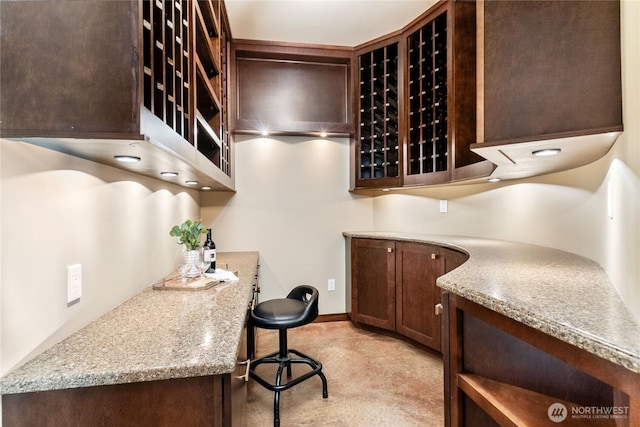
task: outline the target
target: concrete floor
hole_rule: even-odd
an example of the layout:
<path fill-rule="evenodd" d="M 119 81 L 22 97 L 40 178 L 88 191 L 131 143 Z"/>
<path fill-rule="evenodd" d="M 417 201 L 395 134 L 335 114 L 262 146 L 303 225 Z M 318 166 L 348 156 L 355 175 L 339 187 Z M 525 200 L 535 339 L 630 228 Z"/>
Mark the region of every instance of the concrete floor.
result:
<path fill-rule="evenodd" d="M 323 365 L 323 371 L 327 377 L 329 397 L 322 399 L 322 385 L 319 377 L 315 376 L 281 393 L 280 406 L 281 427 L 305 426 L 392 427 L 418 426 L 423 427 L 444 425 L 443 399 L 443 371 L 441 357 L 400 340 L 354 327 L 351 322 L 338 322 L 315 323 L 289 330 L 288 335 L 289 346 L 319 360 Z M 251 379 L 248 390 L 247 426 L 252 427 L 273 426 L 273 394 Z M 278 331 L 262 330 L 258 331 L 258 356 L 278 350 Z M 267 380 L 273 382 L 276 367 L 262 364 L 256 371 Z M 298 369 L 308 369 L 301 365 L 294 365 L 294 377 Z"/>

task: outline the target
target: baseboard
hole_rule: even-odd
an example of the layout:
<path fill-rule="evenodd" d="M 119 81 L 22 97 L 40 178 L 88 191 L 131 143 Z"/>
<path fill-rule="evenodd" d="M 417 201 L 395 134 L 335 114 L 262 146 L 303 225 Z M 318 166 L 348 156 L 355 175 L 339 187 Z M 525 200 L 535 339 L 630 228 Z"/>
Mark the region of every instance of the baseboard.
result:
<path fill-rule="evenodd" d="M 318 315 L 318 317 L 313 321 L 316 323 L 325 322 L 346 321 L 350 319 L 346 313 L 338 313 L 336 314 L 328 314 Z"/>

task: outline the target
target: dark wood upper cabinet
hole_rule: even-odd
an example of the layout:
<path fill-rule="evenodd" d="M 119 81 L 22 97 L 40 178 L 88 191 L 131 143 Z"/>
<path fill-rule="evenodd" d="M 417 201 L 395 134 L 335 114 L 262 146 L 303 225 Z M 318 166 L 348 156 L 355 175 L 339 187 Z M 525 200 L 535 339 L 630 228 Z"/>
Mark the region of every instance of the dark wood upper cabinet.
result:
<path fill-rule="evenodd" d="M 355 188 L 386 187 L 439 184 L 488 175 L 493 169 L 493 165 L 468 149 L 475 140 L 476 124 L 475 110 L 476 94 L 475 65 L 476 9 L 474 3 L 446 1 L 438 4 L 401 30 L 384 38 L 356 47 L 356 61 L 359 66 L 359 98 L 358 133 L 355 140 L 354 158 Z"/>
<path fill-rule="evenodd" d="M 231 99 L 231 125 L 234 133 L 260 133 L 266 130 L 270 133 L 300 135 L 318 135 L 322 133 L 345 136 L 353 134 L 351 72 L 352 48 L 304 45 L 243 40 L 235 40 L 231 47 L 230 81 L 234 95 Z"/>
<path fill-rule="evenodd" d="M 618 0 L 590 1 L 503 1 L 484 0 L 477 2 L 478 100 L 477 106 L 478 124 L 477 144 L 472 144 L 472 149 L 497 164 L 498 168 L 492 175 L 501 178 L 517 178 L 581 166 L 597 159 L 606 153 L 622 130 L 620 22 L 620 5 Z M 551 161 L 532 157 L 532 151 L 546 148 L 560 148 L 562 152 Z"/>
<path fill-rule="evenodd" d="M 138 21 L 131 15 L 135 5 L 129 2 L 71 2 L 34 1 L 30 2 L 4 2 L 0 4 L 2 16 L 1 111 L 2 136 L 23 135 L 61 134 L 72 135 L 85 134 L 89 135 L 106 134 L 139 137 L 139 100 L 140 90 L 136 76 L 139 76 L 135 56 L 140 55 L 140 41 L 137 35 Z M 91 54 L 96 47 L 100 54 Z"/>
<path fill-rule="evenodd" d="M 84 2 L 63 0 L 59 1 L 1 2 L 2 42 L 0 129 L 2 137 L 33 143 L 74 155 L 158 178 L 161 171 L 172 171 L 181 174 L 174 182 L 184 185 L 184 180 L 194 180 L 217 189 L 234 189 L 231 150 L 226 116 L 227 90 L 226 71 L 229 30 L 223 1 L 147 0 Z M 142 158 L 140 162 L 124 166 L 114 161 L 113 155 L 129 155 Z"/>
<path fill-rule="evenodd" d="M 378 188 L 437 184 L 493 178 L 514 179 L 574 168 L 594 161 L 606 154 L 622 130 L 620 34 L 620 6 L 618 0 L 586 1 L 471 0 L 467 1 L 442 0 L 401 30 L 355 48 L 356 62 L 359 66 L 357 122 L 353 153 L 352 188 Z M 553 158 L 534 157 L 532 151 L 559 147 L 561 154 Z M 390 78 L 389 65 L 397 66 L 397 86 L 385 86 Z M 397 114 L 393 106 L 394 97 L 389 98 L 390 92 L 397 96 Z"/>

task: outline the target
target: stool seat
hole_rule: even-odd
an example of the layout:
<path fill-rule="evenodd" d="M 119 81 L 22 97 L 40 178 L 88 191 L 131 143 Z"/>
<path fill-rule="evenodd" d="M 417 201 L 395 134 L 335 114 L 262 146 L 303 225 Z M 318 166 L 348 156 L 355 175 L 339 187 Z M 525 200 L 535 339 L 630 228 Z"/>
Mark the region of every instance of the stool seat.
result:
<path fill-rule="evenodd" d="M 256 326 L 267 329 L 293 328 L 308 323 L 303 316 L 307 305 L 301 301 L 287 298 L 268 300 L 257 305 L 251 314 L 251 321 Z"/>
<path fill-rule="evenodd" d="M 252 326 L 268 329 L 277 329 L 279 333 L 279 350 L 258 359 L 251 361 L 249 371 L 250 377 L 269 390 L 274 391 L 274 426 L 278 427 L 280 423 L 280 412 L 279 407 L 280 393 L 314 376 L 319 376 L 322 382 L 322 398 L 328 398 L 327 382 L 322 370 L 322 363 L 294 349 L 287 348 L 287 329 L 304 325 L 310 323 L 318 317 L 318 290 L 312 286 L 302 285 L 293 289 L 285 298 L 269 300 L 260 303 L 251 311 L 249 322 Z M 278 366 L 274 383 L 268 382 L 254 371 L 261 364 L 277 364 Z M 311 369 L 292 380 L 291 364 L 306 364 Z M 288 381 L 283 382 L 282 373 L 286 369 Z"/>

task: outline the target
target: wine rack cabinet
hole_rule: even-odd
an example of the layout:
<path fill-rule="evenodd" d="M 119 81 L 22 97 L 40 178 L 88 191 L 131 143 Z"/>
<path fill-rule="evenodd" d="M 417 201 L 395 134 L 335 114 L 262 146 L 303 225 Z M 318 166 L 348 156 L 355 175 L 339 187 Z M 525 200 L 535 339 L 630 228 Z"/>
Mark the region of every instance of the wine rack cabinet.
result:
<path fill-rule="evenodd" d="M 408 81 L 409 119 L 407 161 L 407 175 L 434 174 L 448 171 L 448 133 L 447 108 L 448 104 L 447 77 L 447 16 L 445 12 L 410 35 L 407 40 L 409 77 Z"/>
<path fill-rule="evenodd" d="M 190 70 L 188 46 L 189 34 L 189 6 L 186 0 L 165 1 L 147 0 L 142 2 L 143 52 L 143 80 L 144 106 L 153 113 L 179 135 L 185 139 L 190 141 L 190 109 L 189 105 L 190 81 Z"/>
<path fill-rule="evenodd" d="M 354 150 L 355 188 L 382 188 L 438 184 L 487 176 L 494 169 L 491 164 L 469 150 L 469 145 L 475 142 L 476 128 L 476 98 L 475 51 L 476 23 L 475 2 L 442 1 L 428 10 L 401 30 L 356 48 L 357 61 L 360 67 L 359 84 L 359 126 Z"/>
<path fill-rule="evenodd" d="M 229 136 L 225 131 L 226 127 L 224 112 L 226 108 L 226 31 L 222 28 L 224 8 L 222 1 L 208 0 L 142 0 L 144 106 L 179 135 L 196 147 L 198 151 L 225 174 L 231 176 Z"/>
<path fill-rule="evenodd" d="M 358 170 L 358 182 L 369 180 L 385 180 L 388 185 L 398 185 L 402 173 L 401 162 L 401 150 L 399 141 L 398 80 L 398 42 L 393 43 L 359 55 L 360 91 Z"/>

